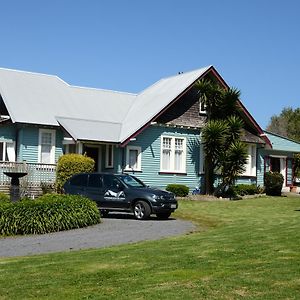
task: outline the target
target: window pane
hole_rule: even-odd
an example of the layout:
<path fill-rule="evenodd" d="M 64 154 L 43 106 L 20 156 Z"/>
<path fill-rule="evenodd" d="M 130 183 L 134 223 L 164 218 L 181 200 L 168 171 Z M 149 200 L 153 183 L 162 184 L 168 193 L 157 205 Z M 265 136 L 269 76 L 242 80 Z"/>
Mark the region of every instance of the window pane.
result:
<path fill-rule="evenodd" d="M 162 159 L 162 169 L 165 170 L 170 170 L 170 165 L 171 151 L 169 150 L 163 150 Z"/>
<path fill-rule="evenodd" d="M 86 174 L 83 174 L 76 176 L 71 179 L 70 184 L 76 186 L 86 186 L 87 184 L 87 178 L 88 178 Z"/>
<path fill-rule="evenodd" d="M 183 139 L 181 139 L 175 138 L 175 160 L 174 167 L 176 171 L 181 171 L 183 168 L 183 161 L 182 163 L 183 157 Z"/>
<path fill-rule="evenodd" d="M 129 152 L 129 168 L 132 169 L 137 169 L 138 167 L 138 150 L 130 149 Z"/>
<path fill-rule="evenodd" d="M 91 187 L 99 188 L 102 187 L 102 179 L 100 175 L 96 174 L 90 174 L 89 177 L 89 181 L 88 186 Z"/>
<path fill-rule="evenodd" d="M 41 140 L 41 144 L 46 144 L 51 145 L 52 138 L 52 134 L 48 132 L 43 132 L 42 135 Z"/>
<path fill-rule="evenodd" d="M 51 145 L 41 145 L 41 163 L 50 164 L 51 162 Z"/>
<path fill-rule="evenodd" d="M 182 160 L 183 154 L 182 156 L 182 151 L 180 151 L 176 150 L 175 153 L 175 170 L 178 171 L 182 170 Z"/>
<path fill-rule="evenodd" d="M 164 137 L 163 140 L 163 149 L 170 150 L 171 150 L 171 138 Z"/>

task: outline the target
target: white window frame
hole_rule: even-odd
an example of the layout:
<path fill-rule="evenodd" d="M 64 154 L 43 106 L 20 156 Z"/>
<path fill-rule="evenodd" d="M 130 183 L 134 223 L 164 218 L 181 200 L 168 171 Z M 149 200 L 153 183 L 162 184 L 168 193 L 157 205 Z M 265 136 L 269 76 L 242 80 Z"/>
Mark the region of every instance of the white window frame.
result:
<path fill-rule="evenodd" d="M 141 167 L 141 147 L 139 146 L 127 146 L 126 149 L 126 164 L 125 171 L 142 171 Z M 135 169 L 129 167 L 129 156 L 130 150 L 133 150 L 138 151 L 137 164 L 137 168 L 133 168 Z"/>
<path fill-rule="evenodd" d="M 110 144 L 108 144 L 106 145 L 105 162 L 105 168 L 113 168 L 114 164 L 114 145 Z M 109 163 L 109 155 L 111 155 L 111 163 Z"/>
<path fill-rule="evenodd" d="M 255 144 L 247 144 L 247 162 L 245 165 L 246 170 L 244 172 L 242 175 L 243 176 L 256 176 L 256 161 L 257 145 Z"/>
<path fill-rule="evenodd" d="M 199 113 L 202 114 L 206 114 L 207 112 L 206 107 L 203 103 L 203 101 L 199 100 Z M 202 109 L 202 106 L 204 106 L 204 109 Z"/>
<path fill-rule="evenodd" d="M 186 137 L 178 136 L 161 135 L 161 142 L 160 161 L 160 172 L 163 172 L 181 174 L 179 173 L 185 174 L 186 172 Z M 162 161 L 163 155 L 163 138 L 167 138 L 171 139 L 170 161 L 170 168 L 168 169 L 164 169 L 163 166 L 163 159 Z M 183 142 L 182 161 L 182 169 L 180 170 L 175 170 L 175 140 L 180 138 Z"/>
<path fill-rule="evenodd" d="M 55 153 L 56 135 L 56 131 L 51 129 L 39 129 L 39 137 L 38 154 L 38 163 L 44 163 L 41 161 L 42 151 L 42 147 L 41 143 L 42 139 L 42 134 L 45 133 L 50 133 L 51 135 L 51 142 L 50 159 L 50 164 L 55 164 Z"/>
<path fill-rule="evenodd" d="M 1 140 L 0 143 L 3 144 L 3 154 L 1 158 L 0 156 L 0 161 L 5 161 L 14 162 L 16 161 L 15 146 L 15 142 L 13 141 L 5 141 Z M 8 151 L 9 148 L 12 151 Z M 7 160 L 5 159 L 6 157 L 7 155 Z"/>

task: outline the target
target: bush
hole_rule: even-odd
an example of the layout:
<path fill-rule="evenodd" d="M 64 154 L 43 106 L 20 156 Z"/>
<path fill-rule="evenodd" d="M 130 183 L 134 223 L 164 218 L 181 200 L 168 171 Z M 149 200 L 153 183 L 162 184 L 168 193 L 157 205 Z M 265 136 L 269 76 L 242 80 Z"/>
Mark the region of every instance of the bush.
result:
<path fill-rule="evenodd" d="M 243 196 L 246 195 L 253 195 L 257 193 L 258 193 L 258 189 L 256 185 L 254 184 L 248 185 L 250 184 L 239 184 L 233 187 L 233 188 L 237 195 Z"/>
<path fill-rule="evenodd" d="M 169 184 L 168 186 L 167 184 L 166 190 L 175 194 L 175 196 L 182 197 L 183 197 L 187 196 L 189 192 L 189 188 L 187 186 L 180 184 Z"/>
<path fill-rule="evenodd" d="M 3 202 L 10 202 L 10 196 L 7 195 L 3 193 L 0 193 L 0 203 Z"/>
<path fill-rule="evenodd" d="M 277 172 L 267 172 L 264 177 L 264 181 L 265 189 L 267 195 L 276 196 L 280 196 L 281 194 L 282 187 L 284 180 L 283 175 Z"/>
<path fill-rule="evenodd" d="M 92 172 L 94 169 L 95 163 L 93 159 L 83 155 L 77 154 L 67 154 L 60 157 L 57 164 L 56 179 L 56 185 L 57 191 L 61 191 L 64 184 L 67 180 L 75 174 L 85 172 Z"/>
<path fill-rule="evenodd" d="M 36 200 L 30 200 L 26 199 L 18 202 L 10 203 L 0 203 L 0 234 L 3 235 L 30 234 L 41 234 L 84 227 L 96 224 L 100 222 L 100 214 L 95 202 L 84 197 L 76 195 L 68 195 L 48 194 L 42 196 Z"/>

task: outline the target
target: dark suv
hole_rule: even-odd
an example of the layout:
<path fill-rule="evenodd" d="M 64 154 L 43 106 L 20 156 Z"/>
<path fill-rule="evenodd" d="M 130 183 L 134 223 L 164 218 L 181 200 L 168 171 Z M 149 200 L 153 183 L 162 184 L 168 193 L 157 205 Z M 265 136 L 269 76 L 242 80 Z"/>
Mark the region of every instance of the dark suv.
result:
<path fill-rule="evenodd" d="M 136 219 L 147 219 L 152 214 L 156 214 L 159 219 L 166 219 L 177 209 L 178 205 L 173 193 L 146 186 L 142 181 L 133 176 L 126 174 L 89 173 L 81 173 L 73 176 L 65 183 L 64 188 L 65 193 L 70 194 L 79 194 L 87 197 L 95 201 L 100 209 L 102 215 L 106 215 L 111 211 L 120 211 L 133 212 Z"/>

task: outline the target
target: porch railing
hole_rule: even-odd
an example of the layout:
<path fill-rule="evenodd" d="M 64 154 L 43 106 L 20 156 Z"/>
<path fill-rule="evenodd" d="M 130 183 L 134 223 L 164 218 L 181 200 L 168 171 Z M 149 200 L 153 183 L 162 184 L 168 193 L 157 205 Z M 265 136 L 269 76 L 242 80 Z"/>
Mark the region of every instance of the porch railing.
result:
<path fill-rule="evenodd" d="M 24 186 L 28 185 L 29 186 L 39 186 L 44 183 L 47 184 L 52 184 L 55 182 L 56 174 L 56 164 L 42 164 L 36 163 L 14 162 L 0 162 L 0 185 L 10 185 L 10 178 L 3 173 L 6 172 L 26 172 L 27 175 L 20 179 L 20 184 Z"/>

